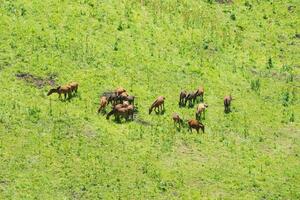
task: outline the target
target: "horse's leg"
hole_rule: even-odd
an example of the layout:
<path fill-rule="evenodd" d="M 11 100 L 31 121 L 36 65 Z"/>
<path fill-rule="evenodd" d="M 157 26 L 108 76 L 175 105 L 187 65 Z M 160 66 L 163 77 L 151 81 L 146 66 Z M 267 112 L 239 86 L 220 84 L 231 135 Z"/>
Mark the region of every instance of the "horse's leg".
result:
<path fill-rule="evenodd" d="M 66 99 L 67 93 L 64 93 L 64 99 Z"/>

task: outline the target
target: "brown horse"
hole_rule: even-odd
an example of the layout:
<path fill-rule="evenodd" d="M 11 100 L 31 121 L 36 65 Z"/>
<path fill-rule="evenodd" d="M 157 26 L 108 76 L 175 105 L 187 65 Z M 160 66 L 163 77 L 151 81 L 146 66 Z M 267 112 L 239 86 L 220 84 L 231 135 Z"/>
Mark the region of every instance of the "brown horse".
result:
<path fill-rule="evenodd" d="M 230 108 L 231 102 L 233 99 L 231 95 L 231 93 L 229 96 L 225 96 L 224 99 L 224 111 L 225 113 L 229 113 L 231 111 Z"/>
<path fill-rule="evenodd" d="M 185 91 L 181 91 L 179 97 L 179 106 L 183 106 L 184 105 L 185 107 L 186 103 L 185 105 L 186 102 L 185 101 L 186 95 L 187 97 L 187 92 Z"/>
<path fill-rule="evenodd" d="M 121 103 L 125 101 L 126 101 L 130 104 L 134 105 L 134 102 L 135 96 L 129 95 L 124 96 L 126 95 L 122 95 L 125 93 L 122 93 L 119 97 L 118 95 L 118 99 L 120 102 Z"/>
<path fill-rule="evenodd" d="M 65 85 L 63 86 L 59 86 L 56 88 L 50 89 L 48 93 L 47 92 L 47 96 L 51 95 L 53 93 L 57 93 L 59 94 L 59 98 L 61 98 L 61 94 L 64 94 L 64 98 L 65 100 L 68 94 L 68 98 L 71 98 L 72 92 L 71 87 L 69 85 Z"/>
<path fill-rule="evenodd" d="M 79 84 L 76 82 L 73 82 L 69 83 L 69 85 L 73 94 L 73 92 L 77 93 L 78 88 Z"/>
<path fill-rule="evenodd" d="M 100 104 L 98 109 L 98 113 L 102 112 L 100 111 L 104 109 L 105 109 L 106 105 L 107 107 L 108 101 L 106 96 L 102 96 L 100 99 Z"/>
<path fill-rule="evenodd" d="M 150 115 L 153 109 L 156 111 L 158 108 L 158 113 L 159 111 L 163 111 L 164 109 L 164 103 L 165 97 L 161 96 L 159 96 L 154 102 L 149 109 L 149 113 Z"/>
<path fill-rule="evenodd" d="M 115 89 L 115 94 L 118 96 L 127 91 L 122 87 L 119 87 Z"/>
<path fill-rule="evenodd" d="M 205 118 L 205 111 L 208 106 L 208 105 L 204 103 L 199 103 L 201 104 L 198 104 L 196 111 L 196 116 L 195 114 L 196 118 L 197 119 L 201 119 L 201 116 L 202 112 Z"/>
<path fill-rule="evenodd" d="M 126 122 L 130 117 L 133 121 L 133 117 L 134 107 L 131 105 L 121 104 L 117 104 L 117 105 L 113 107 L 112 111 L 111 111 L 107 114 L 106 119 L 109 119 L 111 115 L 114 115 L 116 120 L 120 121 L 120 117 L 122 117 L 126 119 Z"/>
<path fill-rule="evenodd" d="M 203 102 L 204 100 L 204 89 L 201 85 L 196 91 L 196 97 L 200 96 L 198 97 L 200 97 L 200 101 Z"/>
<path fill-rule="evenodd" d="M 179 125 L 180 128 L 183 123 L 183 121 L 180 117 L 178 113 L 173 113 L 172 117 L 174 124 L 174 126 L 176 126 L 176 124 L 180 124 Z"/>
<path fill-rule="evenodd" d="M 199 133 L 199 129 L 201 129 L 204 134 L 204 125 L 195 119 L 190 119 L 192 120 L 188 120 L 189 129 L 192 133 L 192 129 L 194 129 L 198 132 L 196 133 Z"/>

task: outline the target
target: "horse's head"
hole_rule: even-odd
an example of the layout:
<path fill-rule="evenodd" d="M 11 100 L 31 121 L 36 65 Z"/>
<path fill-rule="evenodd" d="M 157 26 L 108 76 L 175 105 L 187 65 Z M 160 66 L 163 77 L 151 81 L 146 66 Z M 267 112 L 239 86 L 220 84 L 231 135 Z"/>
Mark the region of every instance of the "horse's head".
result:
<path fill-rule="evenodd" d="M 57 89 L 53 88 L 52 89 L 51 88 L 47 94 L 47 96 L 51 95 L 53 93 L 57 92 Z"/>

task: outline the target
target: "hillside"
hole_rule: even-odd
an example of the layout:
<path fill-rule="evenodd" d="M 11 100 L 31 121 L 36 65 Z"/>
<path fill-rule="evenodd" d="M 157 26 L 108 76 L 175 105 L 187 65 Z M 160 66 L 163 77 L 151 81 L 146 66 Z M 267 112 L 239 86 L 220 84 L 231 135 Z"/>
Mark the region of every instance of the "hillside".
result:
<path fill-rule="evenodd" d="M 205 0 L 198 1 L 152 0 L 130 1 L 68 0 L 54 1 L 0 0 L 0 199 L 300 199 L 300 99 L 300 39 L 299 0 L 262 1 L 246 0 L 223 1 Z M 118 123 L 97 113 L 100 95 L 104 92 L 113 90 L 119 86 L 126 88 L 130 94 L 135 94 L 138 111 L 134 121 Z M 194 118 L 195 108 L 178 108 L 179 92 L 183 90 L 192 91 L 201 85 L 205 88 L 205 102 L 209 104 L 204 121 L 205 133 L 190 133 L 186 127 L 177 131 L 171 118 L 173 112 L 178 112 L 185 119 Z M 50 88 L 76 80 L 79 84 L 78 94 L 68 101 L 60 101 L 57 95 L 46 96 Z M 160 95 L 166 96 L 165 113 L 161 115 L 148 114 L 149 105 Z M 223 97 L 230 94 L 236 99 L 232 103 L 232 113 L 223 113 Z"/>

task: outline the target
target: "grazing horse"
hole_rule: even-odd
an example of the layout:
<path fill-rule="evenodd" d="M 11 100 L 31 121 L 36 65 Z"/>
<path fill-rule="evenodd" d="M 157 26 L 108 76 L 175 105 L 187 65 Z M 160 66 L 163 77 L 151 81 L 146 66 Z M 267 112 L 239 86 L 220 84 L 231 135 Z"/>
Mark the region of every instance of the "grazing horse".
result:
<path fill-rule="evenodd" d="M 122 95 L 125 93 L 121 93 L 123 94 L 119 96 L 118 99 L 120 102 L 121 103 L 125 101 L 126 101 L 130 104 L 134 105 L 134 102 L 135 96 L 129 95 L 128 96 Z"/>
<path fill-rule="evenodd" d="M 194 105 L 197 95 L 197 93 L 191 92 L 189 93 L 188 93 L 185 99 L 185 106 L 188 100 L 189 102 L 189 107 L 192 107 Z"/>
<path fill-rule="evenodd" d="M 196 133 L 199 133 L 199 129 L 201 129 L 204 134 L 204 125 L 195 119 L 190 119 L 192 120 L 188 120 L 189 129 L 192 133 L 192 129 L 194 129 L 198 132 Z"/>
<path fill-rule="evenodd" d="M 69 85 L 71 89 L 72 94 L 73 92 L 77 93 L 78 88 L 79 84 L 76 82 L 71 82 Z"/>
<path fill-rule="evenodd" d="M 119 87 L 115 89 L 115 94 L 118 96 L 127 91 L 123 88 L 121 87 Z"/>
<path fill-rule="evenodd" d="M 224 99 L 224 112 L 227 113 L 231 111 L 230 108 L 231 102 L 233 99 L 231 95 L 231 93 L 229 96 L 225 96 Z"/>
<path fill-rule="evenodd" d="M 105 109 L 106 105 L 107 107 L 108 101 L 106 96 L 102 96 L 100 99 L 100 104 L 98 109 L 98 113 L 102 112 L 100 111 L 104 109 Z"/>
<path fill-rule="evenodd" d="M 208 106 L 208 105 L 204 103 L 199 103 L 201 104 L 198 104 L 196 111 L 196 116 L 195 114 L 196 118 L 197 119 L 201 119 L 201 116 L 202 112 L 205 118 L 205 111 Z"/>
<path fill-rule="evenodd" d="M 179 106 L 181 106 L 185 105 L 186 101 L 185 103 L 185 99 L 187 95 L 186 91 L 181 91 L 179 97 Z"/>
<path fill-rule="evenodd" d="M 200 97 L 200 101 L 203 102 L 204 100 L 204 89 L 201 85 L 197 90 L 196 93 L 196 97 L 200 96 L 198 97 Z"/>
<path fill-rule="evenodd" d="M 172 118 L 174 122 L 174 126 L 176 126 L 176 123 L 177 125 L 178 123 L 180 128 L 183 123 L 183 121 L 180 117 L 178 113 L 173 113 L 173 114 Z"/>
<path fill-rule="evenodd" d="M 53 93 L 57 93 L 59 94 L 59 98 L 61 98 L 61 94 L 64 94 L 64 98 L 65 100 L 68 94 L 68 98 L 71 98 L 71 95 L 72 91 L 70 86 L 69 85 L 65 85 L 63 86 L 59 86 L 56 88 L 50 89 L 48 93 L 47 92 L 47 96 L 51 95 Z"/>
<path fill-rule="evenodd" d="M 117 105 L 113 107 L 112 111 L 110 111 L 107 115 L 106 119 L 109 119 L 111 115 L 114 115 L 115 117 L 115 119 L 120 120 L 120 117 L 124 117 L 126 120 L 127 121 L 130 117 L 133 121 L 133 117 L 134 107 L 131 105 L 117 104 Z"/>
<path fill-rule="evenodd" d="M 149 113 L 150 115 L 153 109 L 156 111 L 157 107 L 159 112 L 160 111 L 164 110 L 164 103 L 165 97 L 161 96 L 159 96 L 154 102 L 149 109 Z"/>
<path fill-rule="evenodd" d="M 102 94 L 102 96 L 106 96 L 106 97 L 108 101 L 108 105 L 110 103 L 114 105 L 115 104 L 117 103 L 118 97 L 114 92 L 106 92 Z"/>

